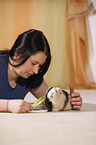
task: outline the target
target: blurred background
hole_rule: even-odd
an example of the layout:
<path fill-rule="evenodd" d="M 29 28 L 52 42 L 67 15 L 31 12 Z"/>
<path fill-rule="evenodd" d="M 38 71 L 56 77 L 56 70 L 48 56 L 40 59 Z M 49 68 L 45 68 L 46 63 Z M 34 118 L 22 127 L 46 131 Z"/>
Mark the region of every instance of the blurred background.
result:
<path fill-rule="evenodd" d="M 58 86 L 62 88 L 68 89 L 73 82 L 74 88 L 85 89 L 96 89 L 96 32 L 96 0 L 0 0 L 0 50 L 5 49 L 11 49 L 12 45 L 19 34 L 29 29 L 37 29 L 43 31 L 49 42 L 51 48 L 52 60 L 50 67 L 48 71 L 44 77 L 49 86 Z"/>

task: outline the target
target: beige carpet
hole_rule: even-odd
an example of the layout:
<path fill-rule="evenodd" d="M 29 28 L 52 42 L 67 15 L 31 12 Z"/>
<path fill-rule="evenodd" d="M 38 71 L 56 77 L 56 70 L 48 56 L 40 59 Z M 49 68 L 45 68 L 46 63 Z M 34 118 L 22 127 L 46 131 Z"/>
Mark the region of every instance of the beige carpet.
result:
<path fill-rule="evenodd" d="M 80 93 L 83 99 L 83 103 L 82 108 L 80 111 L 74 111 L 52 112 L 48 112 L 45 110 L 35 110 L 32 112 L 24 114 L 3 113 L 0 113 L 0 145 L 96 145 L 96 90 L 74 90 Z M 34 99 L 29 93 L 26 98 L 26 100 L 31 102 L 35 100 Z"/>

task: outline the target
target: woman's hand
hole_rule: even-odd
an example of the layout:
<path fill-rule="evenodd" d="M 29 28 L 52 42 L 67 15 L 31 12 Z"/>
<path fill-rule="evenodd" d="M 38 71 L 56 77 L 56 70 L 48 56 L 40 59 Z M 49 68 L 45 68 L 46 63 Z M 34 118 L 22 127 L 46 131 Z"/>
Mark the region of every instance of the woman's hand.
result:
<path fill-rule="evenodd" d="M 32 106 L 30 104 L 23 100 L 19 99 L 14 99 L 16 100 L 9 100 L 8 103 L 8 111 L 12 112 L 13 113 L 24 113 L 28 112 L 32 110 Z"/>
<path fill-rule="evenodd" d="M 71 98 L 70 102 L 72 106 L 72 109 L 77 110 L 79 110 L 81 108 L 82 104 L 82 99 L 79 93 L 75 93 L 74 90 L 72 83 L 70 86 L 70 94 Z"/>

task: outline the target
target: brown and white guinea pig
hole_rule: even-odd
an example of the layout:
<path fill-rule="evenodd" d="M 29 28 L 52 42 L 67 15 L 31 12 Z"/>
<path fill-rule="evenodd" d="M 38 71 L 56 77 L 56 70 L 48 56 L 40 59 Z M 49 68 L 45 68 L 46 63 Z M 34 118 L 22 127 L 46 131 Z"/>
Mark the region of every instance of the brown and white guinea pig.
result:
<path fill-rule="evenodd" d="M 45 102 L 46 106 L 49 112 L 50 111 L 60 111 L 71 110 L 72 108 L 70 102 L 70 95 L 65 91 L 58 87 L 50 87 L 47 92 Z"/>

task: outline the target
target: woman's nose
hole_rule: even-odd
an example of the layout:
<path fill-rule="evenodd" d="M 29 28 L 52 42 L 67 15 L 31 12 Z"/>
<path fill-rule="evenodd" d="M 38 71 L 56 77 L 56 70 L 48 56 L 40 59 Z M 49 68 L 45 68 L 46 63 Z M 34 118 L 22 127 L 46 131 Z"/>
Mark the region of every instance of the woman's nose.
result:
<path fill-rule="evenodd" d="M 38 74 L 39 68 L 38 64 L 37 66 L 36 64 L 33 69 L 33 72 L 36 74 Z"/>

